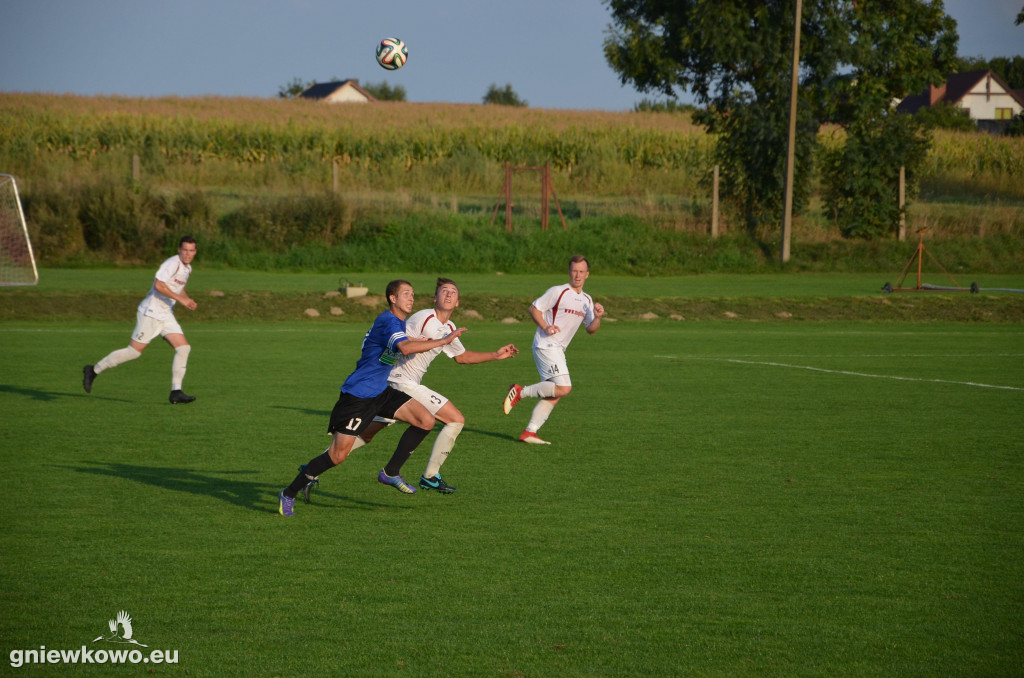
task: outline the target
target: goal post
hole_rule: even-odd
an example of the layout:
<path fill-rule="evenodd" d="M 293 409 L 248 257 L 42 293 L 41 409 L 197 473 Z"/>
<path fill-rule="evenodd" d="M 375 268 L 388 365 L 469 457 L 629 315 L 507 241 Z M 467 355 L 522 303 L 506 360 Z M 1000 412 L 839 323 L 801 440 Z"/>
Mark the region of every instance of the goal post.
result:
<path fill-rule="evenodd" d="M 14 176 L 0 173 L 0 286 L 33 285 L 38 284 L 38 271 Z"/>

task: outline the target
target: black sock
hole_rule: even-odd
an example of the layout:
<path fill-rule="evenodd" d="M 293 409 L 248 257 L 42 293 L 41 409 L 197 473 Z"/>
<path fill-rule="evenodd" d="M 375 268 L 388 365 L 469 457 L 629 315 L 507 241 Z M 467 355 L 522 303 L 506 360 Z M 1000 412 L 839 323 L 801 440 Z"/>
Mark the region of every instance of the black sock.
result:
<path fill-rule="evenodd" d="M 284 491 L 284 495 L 294 498 L 309 481 L 311 476 L 317 476 L 336 465 L 330 457 L 329 452 L 325 452 L 311 460 Z"/>
<path fill-rule="evenodd" d="M 393 477 L 398 476 L 403 465 L 409 459 L 416 448 L 430 432 L 431 429 L 426 429 L 410 426 L 402 436 L 392 457 L 384 468 L 384 472 L 389 476 Z"/>

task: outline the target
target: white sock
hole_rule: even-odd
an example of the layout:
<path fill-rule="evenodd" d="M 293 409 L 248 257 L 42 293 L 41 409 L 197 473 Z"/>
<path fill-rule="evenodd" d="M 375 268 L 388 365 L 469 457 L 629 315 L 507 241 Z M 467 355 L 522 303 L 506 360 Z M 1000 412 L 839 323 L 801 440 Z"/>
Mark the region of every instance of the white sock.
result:
<path fill-rule="evenodd" d="M 544 381 L 536 384 L 530 385 L 523 388 L 521 393 L 522 397 L 539 398 L 550 398 L 555 397 L 555 392 L 556 386 L 554 382 L 548 381 Z"/>
<path fill-rule="evenodd" d="M 554 403 L 548 400 L 543 399 L 538 402 L 533 411 L 528 425 L 525 430 L 529 432 L 535 433 L 544 425 L 555 405 Z"/>
<path fill-rule="evenodd" d="M 98 374 L 103 371 L 112 368 L 141 356 L 141 353 L 130 346 L 114 351 L 95 364 L 93 368 L 95 373 Z"/>
<path fill-rule="evenodd" d="M 187 367 L 187 362 L 190 351 L 190 345 L 186 344 L 175 348 L 175 354 L 172 363 L 172 390 L 181 390 L 183 379 L 185 375 Z"/>
<path fill-rule="evenodd" d="M 434 444 L 432 450 L 424 476 L 430 478 L 438 474 L 441 467 L 454 446 L 456 439 L 463 429 L 464 423 L 446 423 L 438 434 Z"/>

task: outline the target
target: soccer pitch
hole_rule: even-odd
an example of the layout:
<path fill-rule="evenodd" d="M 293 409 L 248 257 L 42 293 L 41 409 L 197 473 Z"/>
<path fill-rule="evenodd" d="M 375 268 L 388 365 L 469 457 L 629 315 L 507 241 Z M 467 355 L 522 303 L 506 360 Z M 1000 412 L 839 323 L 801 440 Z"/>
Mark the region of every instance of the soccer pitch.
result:
<path fill-rule="evenodd" d="M 374 480 L 401 434 L 395 426 L 325 475 L 309 506 L 298 501 L 294 520 L 278 516 L 275 494 L 328 442 L 327 419 L 340 383 L 355 366 L 363 324 L 184 324 L 193 348 L 184 390 L 199 397 L 191 406 L 168 406 L 171 351 L 160 342 L 135 361 L 99 376 L 90 396 L 81 389 L 81 367 L 125 343 L 132 323 L 10 323 L 0 326 L 3 493 L 1 674 L 56 675 L 67 671 L 53 663 L 12 668 L 14 651 L 138 648 L 102 640 L 119 610 L 130 612 L 139 652 L 177 651 L 177 663 L 135 665 L 132 675 L 246 676 L 371 675 L 447 676 L 1014 675 L 1024 666 L 1024 344 L 1018 324 L 609 322 L 594 336 L 578 335 L 568 353 L 574 388 L 542 429 L 550 447 L 516 443 L 533 403 L 526 400 L 505 417 L 500 405 L 508 384 L 536 382 L 528 326 L 473 322 L 457 315 L 467 349 L 490 350 L 512 341 L 523 351 L 517 359 L 468 367 L 438 358 L 424 381 L 459 405 L 468 423 L 442 473 L 457 493 L 402 495 Z M 407 480 L 419 478 L 435 434 L 431 434 L 402 471 Z M 109 664 L 76 665 L 76 675 L 111 675 Z"/>

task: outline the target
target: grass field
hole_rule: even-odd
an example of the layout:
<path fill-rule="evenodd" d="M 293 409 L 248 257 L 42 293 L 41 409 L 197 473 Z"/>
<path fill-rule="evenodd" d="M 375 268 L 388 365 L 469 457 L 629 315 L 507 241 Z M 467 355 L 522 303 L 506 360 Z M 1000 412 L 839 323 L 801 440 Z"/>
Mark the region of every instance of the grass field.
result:
<path fill-rule="evenodd" d="M 1024 442 L 1024 344 L 1019 323 L 775 322 L 607 323 L 596 336 L 578 335 L 568 355 L 576 390 L 557 407 L 542 434 L 554 444 L 540 449 L 514 442 L 529 416 L 529 400 L 505 417 L 498 406 L 509 381 L 534 382 L 528 326 L 468 321 L 467 347 L 486 351 L 513 340 L 525 351 L 518 359 L 470 367 L 437 360 L 426 381 L 461 407 L 468 424 L 443 472 L 457 493 L 402 495 L 374 481 L 400 434 L 389 430 L 326 475 L 311 507 L 300 502 L 291 521 L 277 516 L 275 493 L 328 442 L 325 430 L 338 385 L 353 367 L 365 325 L 355 323 L 207 322 L 181 317 L 193 346 L 185 388 L 199 399 L 189 407 L 167 405 L 171 350 L 154 344 L 140 359 L 100 376 L 90 396 L 81 391 L 81 367 L 125 343 L 132 322 L 6 322 L 0 325 L 2 480 L 0 674 L 59 675 L 66 666 L 11 667 L 13 651 L 136 648 L 98 640 L 119 610 L 129 611 L 142 652 L 178 650 L 178 663 L 116 668 L 125 675 L 254 676 L 353 675 L 466 676 L 737 675 L 854 676 L 1010 676 L 1024 667 Z M 423 472 L 432 435 L 403 470 L 408 479 Z M 112 666 L 75 667 L 80 675 L 111 675 Z"/>

